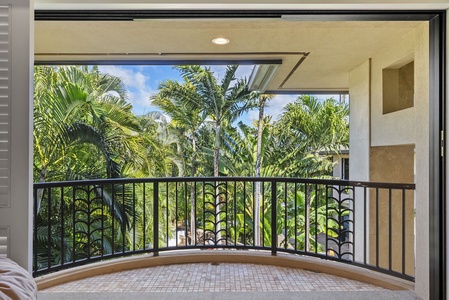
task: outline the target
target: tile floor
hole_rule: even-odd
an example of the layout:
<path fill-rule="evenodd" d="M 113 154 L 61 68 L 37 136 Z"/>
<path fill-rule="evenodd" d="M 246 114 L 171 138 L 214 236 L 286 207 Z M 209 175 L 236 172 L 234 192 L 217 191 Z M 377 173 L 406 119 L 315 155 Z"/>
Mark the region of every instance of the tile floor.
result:
<path fill-rule="evenodd" d="M 93 277 L 60 285 L 44 290 L 40 293 L 65 292 L 81 292 L 85 293 L 102 292 L 228 292 L 282 292 L 305 291 L 385 291 L 385 289 L 372 285 L 331 275 L 298 269 L 261 265 L 226 263 L 216 264 L 198 263 L 196 264 L 186 264 L 162 266 L 125 271 Z"/>

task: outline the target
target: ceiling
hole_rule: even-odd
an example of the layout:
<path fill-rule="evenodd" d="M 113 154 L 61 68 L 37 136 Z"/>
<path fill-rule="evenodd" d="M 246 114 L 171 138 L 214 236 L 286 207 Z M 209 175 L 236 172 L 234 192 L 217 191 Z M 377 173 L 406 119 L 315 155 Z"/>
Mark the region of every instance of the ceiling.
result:
<path fill-rule="evenodd" d="M 42 61 L 117 61 L 121 63 L 138 60 L 153 63 L 169 63 L 180 60 L 193 62 L 209 60 L 240 61 L 282 61 L 280 67 L 268 85 L 267 90 L 280 92 L 309 91 L 335 92 L 348 90 L 348 72 L 364 62 L 387 46 L 395 43 L 420 25 L 422 21 L 391 22 L 379 21 L 318 21 L 296 21 L 281 19 L 196 19 L 158 20 L 115 21 L 35 21 L 35 61 Z M 221 46 L 215 45 L 210 40 L 220 36 L 228 38 L 231 43 Z"/>

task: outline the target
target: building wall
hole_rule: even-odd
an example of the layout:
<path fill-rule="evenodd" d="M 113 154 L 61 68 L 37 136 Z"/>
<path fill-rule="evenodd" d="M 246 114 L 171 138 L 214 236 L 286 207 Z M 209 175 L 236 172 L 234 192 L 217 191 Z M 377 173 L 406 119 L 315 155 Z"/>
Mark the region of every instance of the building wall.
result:
<path fill-rule="evenodd" d="M 342 179 L 342 166 L 343 168 L 342 159 L 345 158 L 349 158 L 349 154 L 345 154 L 347 153 L 343 154 L 333 155 L 332 159 L 333 159 L 334 166 L 333 167 L 333 175 L 332 173 L 333 178 L 340 179 Z"/>
<path fill-rule="evenodd" d="M 414 221 L 414 191 L 406 191 L 404 195 L 401 190 L 393 190 L 390 195 L 389 190 L 381 189 L 377 191 L 373 189 L 370 193 L 369 221 L 370 225 L 369 235 L 370 263 L 374 265 L 378 264 L 387 270 L 391 266 L 392 270 L 402 273 L 402 262 L 405 261 L 405 273 L 409 275 L 415 275 L 415 253 L 414 246 L 415 242 Z M 403 145 L 372 147 L 370 149 L 370 181 L 377 182 L 409 183 L 414 182 L 414 156 L 415 144 Z M 376 208 L 378 208 L 379 219 L 376 218 Z M 390 244 L 391 246 L 391 263 L 389 259 Z M 391 219 L 389 213 L 390 206 L 392 212 Z M 403 231 L 406 235 L 403 241 Z M 389 231 L 391 223 L 391 236 Z M 405 248 L 401 247 L 404 242 Z M 376 257 L 377 248 L 379 252 Z M 404 208 L 403 205 L 403 196 L 404 198 Z M 403 229 L 403 220 L 405 225 Z M 377 237 L 379 241 L 377 246 Z"/>
<path fill-rule="evenodd" d="M 420 236 L 420 241 L 427 241 L 416 243 L 416 292 L 425 299 L 428 297 L 429 279 L 429 225 L 428 221 L 429 169 L 429 62 L 429 25 L 425 23 L 395 44 L 374 56 L 361 65 L 350 72 L 351 128 L 350 133 L 350 180 L 389 181 L 404 182 L 405 177 L 412 180 L 416 183 L 416 236 Z M 382 78 L 383 70 L 387 68 L 395 68 L 406 64 L 414 60 L 414 107 L 383 114 L 383 93 Z M 409 145 L 402 158 L 405 165 L 401 172 L 390 172 L 395 166 L 388 163 L 389 157 L 378 154 L 388 148 L 400 157 L 401 153 L 400 146 Z M 413 222 L 407 220 L 407 229 L 410 233 Z M 414 145 L 415 155 L 410 155 L 410 145 Z M 392 176 L 404 172 L 406 177 Z M 419 170 L 414 177 L 414 169 Z M 372 242 L 370 247 L 376 246 Z M 409 214 L 409 219 L 414 216 Z"/>

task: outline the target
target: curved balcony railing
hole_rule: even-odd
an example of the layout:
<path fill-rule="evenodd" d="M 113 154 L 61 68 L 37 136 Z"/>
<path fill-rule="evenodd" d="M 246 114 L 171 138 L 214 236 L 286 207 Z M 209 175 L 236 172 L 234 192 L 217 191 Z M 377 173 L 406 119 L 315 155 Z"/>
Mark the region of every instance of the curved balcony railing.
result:
<path fill-rule="evenodd" d="M 312 256 L 356 265 L 386 273 L 409 280 L 414 280 L 414 190 L 415 184 L 399 184 L 310 179 L 279 178 L 210 177 L 206 178 L 162 178 L 93 180 L 34 184 L 34 238 L 33 275 L 36 276 L 95 261 L 142 253 L 152 253 L 156 257 L 160 251 L 191 249 L 216 249 L 269 250 L 274 256 L 278 252 Z"/>

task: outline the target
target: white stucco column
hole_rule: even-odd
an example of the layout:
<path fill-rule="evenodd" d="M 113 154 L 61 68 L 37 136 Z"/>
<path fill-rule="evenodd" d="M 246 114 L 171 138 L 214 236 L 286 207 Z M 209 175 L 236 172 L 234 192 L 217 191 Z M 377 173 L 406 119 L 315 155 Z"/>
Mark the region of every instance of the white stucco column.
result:
<path fill-rule="evenodd" d="M 369 60 L 350 72 L 349 77 L 350 107 L 350 151 L 349 155 L 350 159 L 350 180 L 359 181 L 369 181 L 369 165 L 370 143 L 370 62 Z M 354 230 L 354 248 L 356 261 L 363 262 L 365 258 L 369 261 L 369 241 L 367 233 L 369 232 L 368 221 L 364 222 L 364 211 L 367 209 L 363 200 L 364 193 L 363 188 L 356 188 L 355 193 L 356 197 L 354 205 L 354 217 L 355 221 Z M 366 203 L 369 204 L 369 199 L 366 199 Z M 365 216 L 369 217 L 368 212 Z M 369 192 L 366 196 L 369 197 Z"/>
<path fill-rule="evenodd" d="M 9 228 L 10 235 L 8 241 L 9 257 L 31 272 L 32 260 L 32 171 L 31 165 L 32 159 L 32 112 L 33 82 L 34 28 L 34 0 L 0 0 L 0 6 L 10 6 L 9 12 L 10 28 L 10 65 L 8 85 L 10 98 L 9 149 L 10 178 L 9 191 L 9 205 L 0 208 L 0 226 Z"/>

